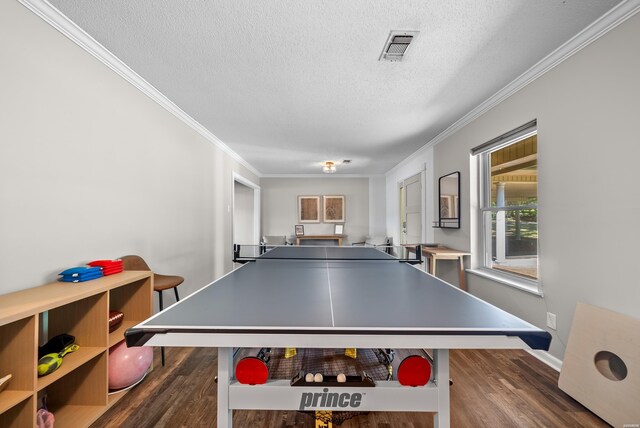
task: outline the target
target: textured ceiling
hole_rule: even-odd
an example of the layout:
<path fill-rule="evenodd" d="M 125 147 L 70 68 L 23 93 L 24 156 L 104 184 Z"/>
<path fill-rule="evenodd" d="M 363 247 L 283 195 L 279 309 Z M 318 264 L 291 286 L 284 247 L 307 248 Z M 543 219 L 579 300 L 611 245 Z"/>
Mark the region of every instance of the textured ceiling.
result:
<path fill-rule="evenodd" d="M 321 161 L 351 159 L 351 165 L 338 165 L 338 174 L 377 174 L 386 172 L 614 6 L 620 0 L 417 0 L 342 0 L 330 1 L 180 0 L 48 0 L 52 4 L 263 174 L 319 174 Z M 377 60 L 391 30 L 420 30 L 403 62 L 382 62 Z"/>

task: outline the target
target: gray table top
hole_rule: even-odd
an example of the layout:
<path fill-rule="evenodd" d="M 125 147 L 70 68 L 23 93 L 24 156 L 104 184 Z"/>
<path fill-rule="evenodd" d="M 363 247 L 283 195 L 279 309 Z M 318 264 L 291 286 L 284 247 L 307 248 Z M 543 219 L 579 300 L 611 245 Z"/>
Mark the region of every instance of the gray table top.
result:
<path fill-rule="evenodd" d="M 269 334 L 282 333 L 297 334 L 408 334 L 487 335 L 498 334 L 518 336 L 533 349 L 548 349 L 550 341 L 549 333 L 412 266 L 397 260 L 381 251 L 371 248 L 307 247 L 278 247 L 212 283 L 127 332 L 127 341 L 133 345 L 142 334 L 190 331 L 229 333 L 234 332 Z"/>

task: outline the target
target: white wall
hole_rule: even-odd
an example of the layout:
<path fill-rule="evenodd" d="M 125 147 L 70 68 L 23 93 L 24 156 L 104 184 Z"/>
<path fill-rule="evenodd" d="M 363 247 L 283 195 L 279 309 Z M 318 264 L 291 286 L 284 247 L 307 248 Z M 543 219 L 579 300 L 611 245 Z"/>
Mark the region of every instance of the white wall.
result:
<path fill-rule="evenodd" d="M 231 269 L 231 231 L 232 175 L 235 170 L 257 182 L 256 177 L 218 148 L 132 86 L 74 43 L 15 1 L 0 2 L 0 161 L 0 270 L 3 274 L 0 294 L 40 285 L 54 280 L 62 269 L 96 259 L 113 258 L 127 254 L 140 254 L 158 272 L 185 276 L 185 282 L 180 288 L 183 297 Z"/>
<path fill-rule="evenodd" d="M 461 170 L 462 229 L 454 231 L 436 231 L 435 240 L 460 249 L 473 249 L 476 255 L 481 253 L 472 244 L 474 231 L 470 226 L 473 214 L 475 187 L 472 183 L 475 173 L 470 161 L 470 149 L 533 119 L 538 119 L 539 223 L 540 273 L 544 299 L 474 275 L 468 275 L 469 288 L 472 293 L 544 328 L 546 311 L 556 313 L 558 330 L 552 343 L 551 354 L 562 359 L 577 301 L 585 302 L 640 318 L 640 290 L 637 273 L 639 230 L 635 223 L 640 207 L 637 172 L 640 153 L 637 122 L 640 111 L 640 14 L 637 14 L 489 111 L 436 146 L 434 150 L 434 176 L 440 176 L 456 170 Z M 455 278 L 454 270 L 438 267 L 445 279 Z"/>
<path fill-rule="evenodd" d="M 362 241 L 369 233 L 369 178 L 320 177 L 318 178 L 261 178 L 262 206 L 262 227 L 263 235 L 285 235 L 289 237 L 294 237 L 294 225 L 298 224 L 297 209 L 297 196 L 302 195 L 345 195 L 345 222 L 344 233 L 347 237 L 347 242 L 355 242 Z M 333 234 L 334 228 L 334 223 L 304 223 L 305 235 Z"/>
<path fill-rule="evenodd" d="M 385 176 L 371 176 L 369 179 L 369 231 L 368 235 L 372 237 L 382 236 L 386 236 L 386 181 Z"/>

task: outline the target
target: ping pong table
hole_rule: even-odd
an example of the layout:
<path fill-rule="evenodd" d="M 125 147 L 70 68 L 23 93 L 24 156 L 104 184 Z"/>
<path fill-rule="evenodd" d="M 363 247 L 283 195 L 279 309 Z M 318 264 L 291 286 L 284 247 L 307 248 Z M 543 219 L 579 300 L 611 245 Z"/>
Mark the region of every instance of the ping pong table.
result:
<path fill-rule="evenodd" d="M 128 346 L 218 347 L 217 427 L 232 427 L 232 409 L 284 410 L 397 411 L 434 412 L 434 427 L 448 427 L 450 423 L 449 349 L 549 349 L 550 334 L 403 261 L 375 248 L 357 247 L 304 247 L 286 246 L 269 249 L 265 254 L 237 260 L 245 262 L 242 266 L 127 331 L 126 338 Z M 233 370 L 233 350 L 238 347 L 247 348 L 267 347 L 432 349 L 432 374 L 427 385 L 415 387 L 401 386 L 397 380 L 375 381 L 375 387 L 292 387 L 289 380 L 270 379 L 262 385 L 242 384 L 235 380 Z M 310 393 L 318 395 L 338 392 L 341 399 L 328 404 L 316 399 L 310 406 L 300 398 Z"/>

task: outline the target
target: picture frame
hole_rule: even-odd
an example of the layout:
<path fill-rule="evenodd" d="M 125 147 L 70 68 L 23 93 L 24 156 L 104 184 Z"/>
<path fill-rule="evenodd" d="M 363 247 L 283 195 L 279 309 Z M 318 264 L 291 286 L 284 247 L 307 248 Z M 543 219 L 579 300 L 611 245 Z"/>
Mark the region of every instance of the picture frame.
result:
<path fill-rule="evenodd" d="M 440 206 L 439 204 L 440 211 L 440 219 L 447 219 L 454 218 L 453 208 L 452 203 L 452 199 L 453 199 L 451 195 L 440 195 Z"/>
<path fill-rule="evenodd" d="M 335 224 L 334 227 L 334 235 L 342 235 L 344 230 L 344 224 Z"/>
<path fill-rule="evenodd" d="M 341 195 L 327 195 L 323 197 L 323 216 L 324 222 L 329 223 L 345 223 L 345 197 Z"/>
<path fill-rule="evenodd" d="M 460 216 L 460 212 L 459 214 L 458 209 L 460 204 L 459 200 L 459 196 L 455 195 L 453 197 L 452 211 L 453 209 L 453 217 L 455 218 L 459 218 Z"/>
<path fill-rule="evenodd" d="M 304 225 L 295 225 L 295 235 L 298 236 L 304 236 Z"/>
<path fill-rule="evenodd" d="M 298 223 L 320 223 L 320 196 L 312 196 L 304 195 L 302 196 L 298 196 Z"/>

